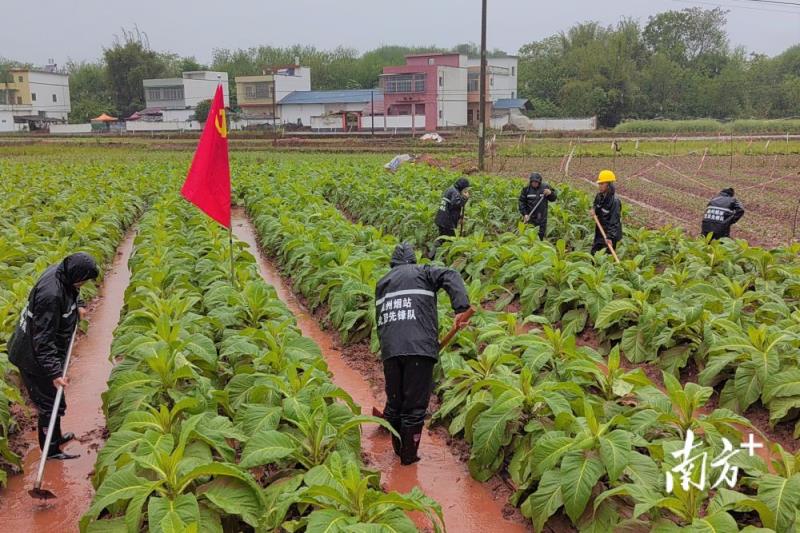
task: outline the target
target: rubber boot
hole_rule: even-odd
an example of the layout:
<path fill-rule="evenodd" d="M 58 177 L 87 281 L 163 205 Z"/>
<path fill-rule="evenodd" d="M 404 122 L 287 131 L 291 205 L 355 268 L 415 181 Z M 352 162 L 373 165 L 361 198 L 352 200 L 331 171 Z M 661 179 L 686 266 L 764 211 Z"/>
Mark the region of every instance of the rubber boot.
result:
<path fill-rule="evenodd" d="M 421 437 L 423 427 L 423 423 L 418 425 L 410 427 L 403 427 L 400 434 L 401 434 L 402 443 L 400 457 L 402 465 L 410 465 L 420 460 L 420 458 L 417 454 Z"/>
<path fill-rule="evenodd" d="M 61 424 L 61 417 L 58 417 L 55 425 L 53 438 L 53 442 L 56 442 L 60 445 L 68 442 L 76 438 L 73 432 L 62 433 Z"/>
<path fill-rule="evenodd" d="M 60 429 L 60 417 L 58 417 L 54 428 L 54 432 L 47 454 L 48 459 L 65 460 L 74 459 L 80 457 L 80 454 L 72 454 L 65 452 L 60 449 L 61 442 L 66 442 L 65 438 L 71 434 L 62 436 Z M 49 422 L 49 416 L 38 416 L 38 422 L 37 435 L 39 443 L 40 449 L 44 449 Z"/>
<path fill-rule="evenodd" d="M 384 410 L 383 417 L 399 435 L 401 431 L 401 422 L 399 417 L 395 417 L 391 416 L 391 415 L 394 411 L 387 407 L 388 408 Z M 391 433 L 392 446 L 395 453 L 399 458 L 401 450 L 401 442 L 400 438 Z M 386 416 L 387 411 L 390 415 L 390 416 Z"/>
<path fill-rule="evenodd" d="M 392 442 L 392 446 L 395 454 L 399 457 L 401 456 L 402 446 L 400 437 L 396 436 L 393 433 L 391 436 Z M 399 433 L 401 432 L 400 423 L 391 423 L 392 427 Z"/>

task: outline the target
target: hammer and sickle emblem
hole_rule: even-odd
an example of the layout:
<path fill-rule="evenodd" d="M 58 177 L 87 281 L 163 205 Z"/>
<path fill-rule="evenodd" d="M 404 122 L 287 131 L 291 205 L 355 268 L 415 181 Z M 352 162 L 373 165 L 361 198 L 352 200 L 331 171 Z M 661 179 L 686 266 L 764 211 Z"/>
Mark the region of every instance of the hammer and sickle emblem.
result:
<path fill-rule="evenodd" d="M 227 136 L 227 126 L 225 109 L 220 109 L 215 119 L 215 126 L 217 130 L 221 137 L 226 138 Z"/>

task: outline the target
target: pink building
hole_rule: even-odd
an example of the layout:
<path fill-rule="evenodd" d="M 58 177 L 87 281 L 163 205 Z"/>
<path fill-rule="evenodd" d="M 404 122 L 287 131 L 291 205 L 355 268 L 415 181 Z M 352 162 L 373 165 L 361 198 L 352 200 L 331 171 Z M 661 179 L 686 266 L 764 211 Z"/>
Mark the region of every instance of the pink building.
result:
<path fill-rule="evenodd" d="M 384 94 L 385 118 L 415 130 L 435 131 L 441 128 L 467 126 L 467 80 L 468 72 L 466 56 L 450 53 L 442 54 L 406 55 L 406 65 L 400 66 L 384 67 L 381 83 Z"/>

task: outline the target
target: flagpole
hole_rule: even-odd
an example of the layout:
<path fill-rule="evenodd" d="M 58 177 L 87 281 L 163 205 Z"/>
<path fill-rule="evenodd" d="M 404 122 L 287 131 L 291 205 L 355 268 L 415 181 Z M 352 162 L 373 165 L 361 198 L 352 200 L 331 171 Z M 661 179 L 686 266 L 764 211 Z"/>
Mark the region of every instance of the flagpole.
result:
<path fill-rule="evenodd" d="M 235 276 L 235 268 L 234 249 L 232 227 L 232 221 L 228 228 L 229 229 L 230 261 L 230 265 L 231 271 L 230 273 L 232 286 L 236 287 Z"/>

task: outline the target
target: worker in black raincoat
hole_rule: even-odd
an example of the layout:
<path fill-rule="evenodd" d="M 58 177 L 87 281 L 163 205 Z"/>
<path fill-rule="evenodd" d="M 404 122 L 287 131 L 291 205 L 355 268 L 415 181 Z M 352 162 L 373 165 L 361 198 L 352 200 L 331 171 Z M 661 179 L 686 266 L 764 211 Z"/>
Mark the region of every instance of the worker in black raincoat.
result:
<path fill-rule="evenodd" d="M 417 453 L 429 400 L 433 385 L 433 369 L 438 359 L 439 350 L 437 300 L 436 292 L 443 288 L 448 294 L 459 325 L 464 325 L 468 319 L 462 314 L 471 308 L 461 275 L 455 270 L 429 265 L 417 266 L 413 247 L 405 242 L 397 246 L 391 259 L 391 271 L 377 282 L 375 308 L 385 379 L 386 402 L 384 417 L 400 435 L 401 439 L 393 438 L 393 446 L 403 465 L 409 465 L 419 460 Z"/>
<path fill-rule="evenodd" d="M 595 227 L 595 234 L 591 253 L 595 254 L 602 250 L 608 250 L 609 245 L 615 250 L 623 234 L 621 218 L 622 205 L 620 201 L 615 194 L 615 188 L 616 176 L 611 170 L 602 170 L 599 175 L 597 181 L 599 191 L 594 200 L 592 208 L 605 232 L 607 241 L 603 237 L 598 227 Z"/>
<path fill-rule="evenodd" d="M 538 233 L 540 240 L 544 240 L 546 234 L 548 215 L 548 204 L 557 200 L 557 192 L 547 183 L 543 182 L 541 174 L 534 172 L 529 176 L 529 185 L 523 188 L 518 201 L 518 207 L 525 223 L 538 227 Z"/>
<path fill-rule="evenodd" d="M 719 239 L 725 237 L 730 237 L 731 226 L 737 223 L 743 216 L 745 211 L 741 203 L 735 197 L 735 193 L 733 188 L 725 188 L 717 196 L 710 200 L 705 211 L 702 222 L 701 229 L 703 237 L 712 234 L 712 240 Z"/>
<path fill-rule="evenodd" d="M 438 228 L 439 233 L 439 237 L 434 244 L 429 254 L 430 259 L 434 258 L 437 248 L 443 243 L 443 237 L 447 236 L 452 237 L 456 235 L 456 229 L 463 217 L 466 204 L 470 196 L 470 184 L 467 178 L 463 177 L 458 179 L 455 183 L 444 192 L 435 218 L 435 222 Z"/>
<path fill-rule="evenodd" d="M 18 324 L 8 344 L 9 360 L 18 367 L 24 385 L 38 412 L 38 433 L 39 447 L 43 449 L 58 387 L 66 387 L 69 381 L 61 375 L 72 335 L 77 323 L 85 314 L 83 303 L 79 298 L 79 289 L 86 281 L 96 279 L 99 273 L 95 260 L 87 253 L 80 252 L 67 257 L 59 264 L 49 267 L 41 276 L 32 289 Z M 50 448 L 47 452 L 48 458 L 64 460 L 80 456 L 61 451 L 61 445 L 73 439 L 74 433 L 62 433 L 60 419 L 66 410 L 66 397 L 61 402 Z"/>

